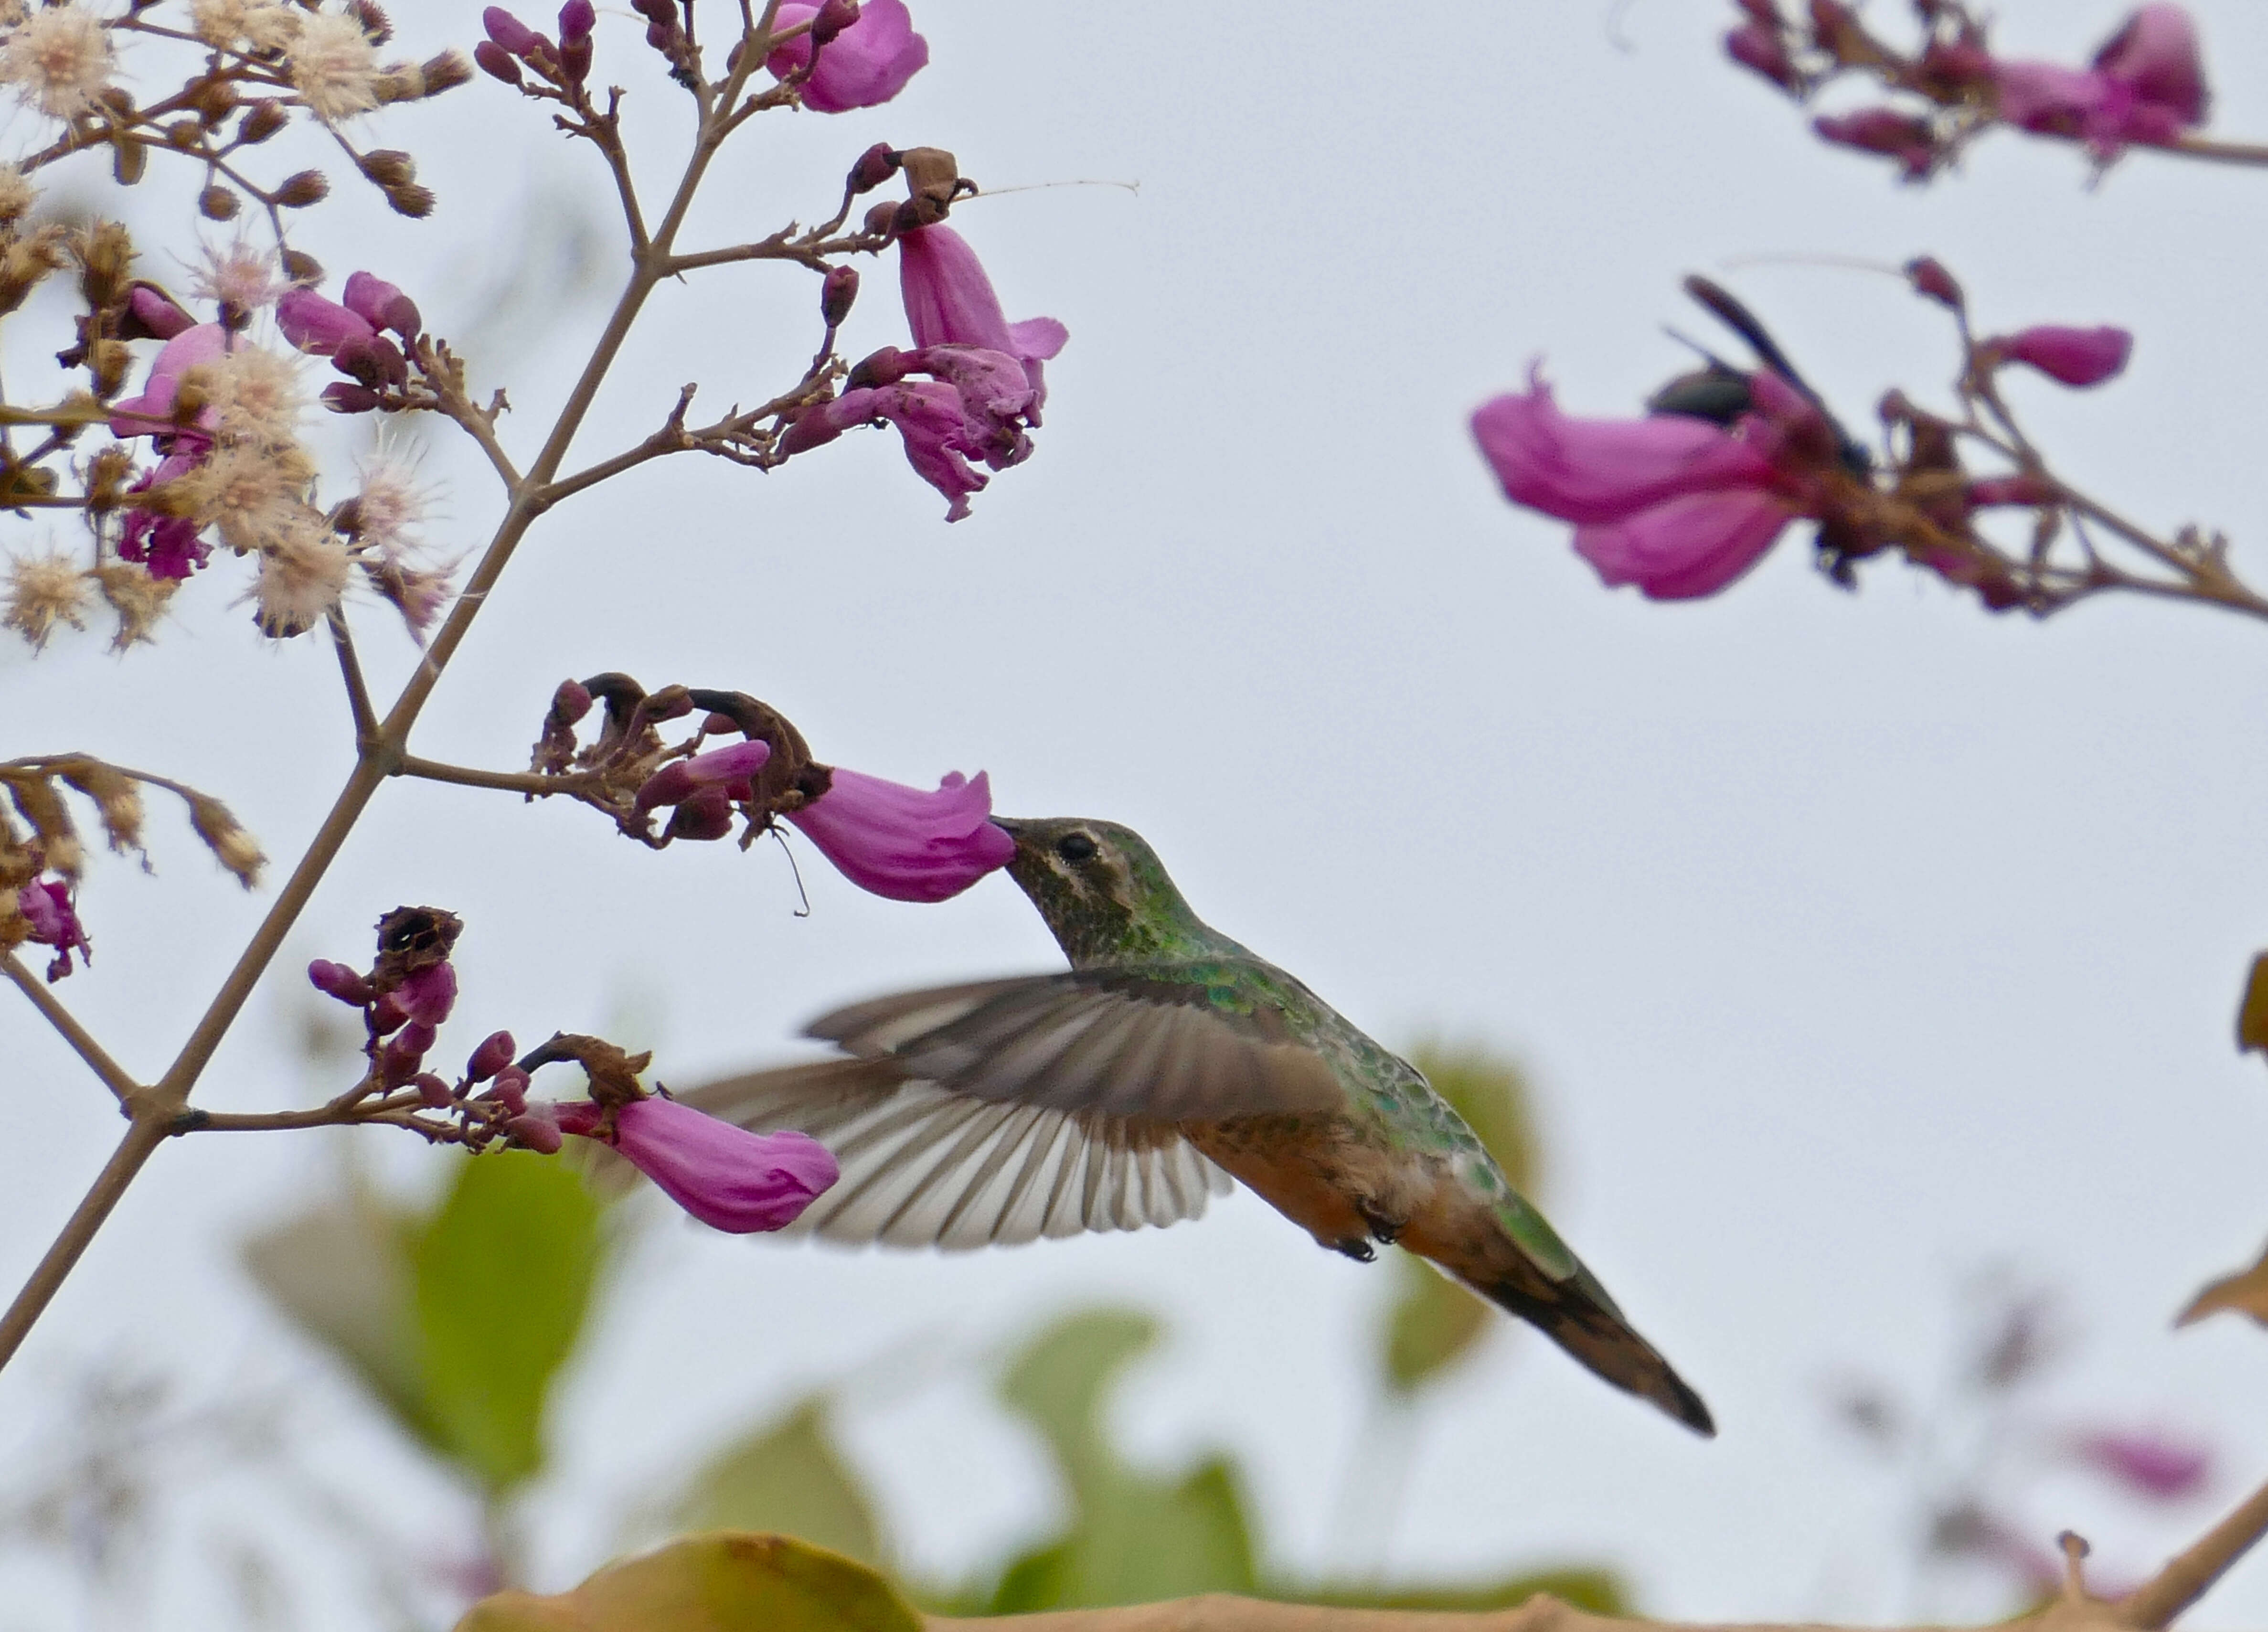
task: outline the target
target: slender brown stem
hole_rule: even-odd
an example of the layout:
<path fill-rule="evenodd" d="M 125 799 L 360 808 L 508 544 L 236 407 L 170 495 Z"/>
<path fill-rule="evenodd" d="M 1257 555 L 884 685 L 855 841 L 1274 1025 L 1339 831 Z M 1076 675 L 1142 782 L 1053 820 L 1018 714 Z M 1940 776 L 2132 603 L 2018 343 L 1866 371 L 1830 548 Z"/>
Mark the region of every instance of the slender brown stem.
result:
<path fill-rule="evenodd" d="M 167 1135 L 163 1120 L 147 1115 L 134 1121 L 91 1187 L 0 1320 L 0 1367 L 4 1367 L 18 1350 L 148 1156 Z"/>
<path fill-rule="evenodd" d="M 328 621 L 348 696 L 358 746 L 374 741 L 378 727 L 377 719 L 342 609 L 335 606 L 328 614 Z"/>
<path fill-rule="evenodd" d="M 456 785 L 519 793 L 537 796 L 578 793 L 593 781 L 591 778 L 575 775 L 552 775 L 531 772 L 494 772 L 455 765 L 405 755 L 398 762 L 397 774 Z"/>
<path fill-rule="evenodd" d="M 2172 150 L 2187 156 L 2211 161 L 2246 166 L 2268 166 L 2268 145 L 2225 142 L 2195 136 L 2186 136 L 2176 139 Z"/>
<path fill-rule="evenodd" d="M 2118 1614 L 2134 1627 L 2153 1629 L 2164 1628 L 2205 1593 L 2228 1569 L 2268 1534 L 2268 1485 L 2263 1485 L 2197 1542 L 2168 1563 L 2154 1577 L 2118 1603 Z"/>
<path fill-rule="evenodd" d="M 11 953 L 0 954 L 0 967 L 111 1090 L 123 1106 L 129 1104 L 141 1087 L 62 1004 L 33 971 Z"/>

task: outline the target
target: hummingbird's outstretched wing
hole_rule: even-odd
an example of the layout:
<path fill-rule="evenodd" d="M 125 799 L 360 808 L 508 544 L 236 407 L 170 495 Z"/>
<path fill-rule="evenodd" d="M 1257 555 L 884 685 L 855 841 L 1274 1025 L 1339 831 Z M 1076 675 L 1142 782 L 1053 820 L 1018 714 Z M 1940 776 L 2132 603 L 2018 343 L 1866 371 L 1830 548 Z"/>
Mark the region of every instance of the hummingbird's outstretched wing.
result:
<path fill-rule="evenodd" d="M 1211 1195 L 1226 1193 L 1233 1182 L 1166 1123 L 974 1097 L 912 1077 L 896 1060 L 850 1059 L 757 1072 L 711 1083 L 677 1096 L 705 1112 L 758 1132 L 792 1128 L 821 1140 L 836 1158 L 842 1176 L 786 1233 L 813 1233 L 840 1243 L 961 1249 L 1167 1224 L 1201 1215 Z"/>
<path fill-rule="evenodd" d="M 864 1059 L 895 1060 L 914 1075 L 973 1099 L 1171 1123 L 1344 1109 L 1346 1091 L 1323 1056 L 1293 1037 L 1282 1010 L 1233 977 L 1243 971 L 1225 963 L 1216 966 L 1136 966 L 987 981 L 902 993 L 847 1007 L 815 1020 L 806 1031 Z"/>

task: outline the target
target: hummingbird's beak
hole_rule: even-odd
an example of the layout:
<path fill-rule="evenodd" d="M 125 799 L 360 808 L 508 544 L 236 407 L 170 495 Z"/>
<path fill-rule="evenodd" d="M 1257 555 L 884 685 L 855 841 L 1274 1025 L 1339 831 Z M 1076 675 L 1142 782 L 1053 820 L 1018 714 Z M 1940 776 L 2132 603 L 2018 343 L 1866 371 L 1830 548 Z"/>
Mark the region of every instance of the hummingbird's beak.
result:
<path fill-rule="evenodd" d="M 1020 843 L 1027 824 L 1015 820 L 997 816 L 990 817 L 994 825 L 998 826 Z"/>

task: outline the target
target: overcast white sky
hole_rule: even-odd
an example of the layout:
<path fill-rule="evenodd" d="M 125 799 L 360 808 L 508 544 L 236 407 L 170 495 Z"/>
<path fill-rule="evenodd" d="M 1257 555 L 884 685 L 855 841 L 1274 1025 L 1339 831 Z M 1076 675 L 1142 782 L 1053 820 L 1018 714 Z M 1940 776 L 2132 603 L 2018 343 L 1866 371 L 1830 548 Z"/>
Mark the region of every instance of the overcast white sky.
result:
<path fill-rule="evenodd" d="M 755 691 L 796 718 L 821 757 L 911 781 L 987 768 L 1004 813 L 1107 815 L 1149 835 L 1202 912 L 1393 1042 L 1436 1028 L 1516 1049 L 1540 1078 L 1555 1220 L 1716 1410 L 1723 1437 L 1699 1444 L 1531 1341 L 1502 1343 L 1435 1403 L 1402 1508 L 1366 1547 L 1399 1572 L 1478 1572 L 1577 1556 L 1625 1565 L 1651 1610 L 1690 1617 L 1883 1616 L 1908 1541 L 1895 1496 L 1824 1424 L 1823 1385 L 1856 1365 L 1919 1385 L 1941 1369 L 1962 1279 L 1999 1261 L 2064 1289 L 2085 1340 L 2057 1398 L 2071 1414 L 2173 1425 L 2222 1448 L 2221 1503 L 2268 1473 L 2268 1337 L 2226 1319 L 2175 1337 L 2173 1309 L 2259 1247 L 2268 1083 L 2228 1035 L 2245 962 L 2268 938 L 2268 629 L 2184 607 L 2101 604 L 2033 628 L 1879 565 L 1853 597 L 1817 578 L 1795 539 L 1720 601 L 1671 609 L 1602 591 L 1553 524 L 1506 508 L 1466 439 L 1464 415 L 1543 354 L 1571 410 L 1622 412 L 1687 358 L 1659 326 L 1703 329 L 1675 285 L 1699 269 L 1742 292 L 1854 424 L 1888 385 L 1936 391 L 1952 357 L 1943 326 L 1890 279 L 1753 256 L 1942 257 L 1988 327 L 2115 321 L 2138 335 L 2128 375 L 2092 395 L 2017 388 L 2046 447 L 2128 514 L 2228 528 L 2256 583 L 2268 579 L 2260 474 L 2262 177 L 2137 156 L 2094 192 L 2071 151 L 1999 136 L 1926 192 L 1805 137 L 1794 112 L 1718 55 L 1729 5 L 1146 7 L 919 1 L 933 64 L 887 109 L 773 120 L 721 166 L 692 243 L 825 215 L 839 174 L 869 141 L 946 145 L 988 188 L 1090 178 L 1140 184 L 1020 192 L 956 210 L 1016 318 L 1047 313 L 1071 328 L 1036 452 L 951 528 L 886 435 L 859 434 L 769 477 L 688 458 L 649 467 L 542 522 L 439 691 L 414 745 L 434 757 L 516 765 L 556 680 L 603 669 Z M 546 1578 L 564 1585 L 604 1552 L 608 1513 L 716 1433 L 821 1378 L 916 1348 L 977 1357 L 1071 1298 L 1131 1300 L 1167 1316 L 1173 1341 L 1130 1396 L 1125 1433 L 1160 1458 L 1218 1442 L 1247 1455 L 1273 1555 L 1321 1569 L 1361 1407 L 1366 1320 L 1388 1286 L 1241 1196 L 1195 1227 L 956 1259 L 846 1258 L 665 1230 L 644 1245 L 596 1354 L 561 1400 L 562 1475 L 543 1508 Z M 280 1043 L 307 956 L 361 956 L 378 912 L 409 900 L 461 912 L 462 1031 L 644 1029 L 666 1081 L 766 1060 L 821 1008 L 895 986 L 1053 966 L 1052 944 L 1005 878 L 932 910 L 865 898 L 804 851 L 809 919 L 775 847 L 637 850 L 574 809 L 409 785 L 387 789 L 200 1097 L 247 1109 L 306 1094 Z M 225 563 L 192 585 L 163 646 L 114 661 L 92 639 L 0 655 L 0 754 L 82 746 L 225 795 L 277 856 L 297 854 L 351 755 L 328 653 L 253 634 Z M 75 1371 L 126 1355 L 209 1400 L 276 1377 L 345 1400 L 246 1288 L 229 1244 L 335 1179 L 335 1150 L 282 1135 L 164 1149 L 0 1387 L 0 1467 L 38 1438 Z M 364 264 L 405 285 L 445 336 L 480 321 L 482 281 L 534 219 L 497 191 L 603 197 L 600 171 L 487 80 L 379 129 L 416 154 L 443 203 L 423 227 L 350 205 L 314 213 L 300 242 L 340 273 Z M 162 819 L 155 880 L 99 862 L 84 896 L 99 961 L 63 993 L 133 1068 L 160 1067 L 259 913 Z M 998 1550 L 1044 1509 L 1037 1462 L 945 1362 L 862 1393 L 852 1436 L 917 1561 L 949 1571 Z M 807 277 L 768 266 L 708 273 L 656 302 L 581 445 L 596 454 L 644 434 L 689 379 L 710 410 L 768 396 L 809 351 Z M 0 1275 L 26 1270 L 116 1135 L 107 1098 L 21 1005 L 0 1001 L 0 1098 L 9 1119 Z M 475 381 L 508 384 L 528 441 L 596 328 L 597 309 L 530 287 Z M 2212 1511 L 2152 1518 L 2080 1485 L 2054 1485 L 2028 1521 L 2088 1532 L 2106 1570 L 2132 1578 Z M 2228 0 L 2199 10 L 2225 134 L 2268 137 L 2268 13 Z M 605 15 L 598 44 L 657 177 L 683 129 L 626 16 Z M 1999 27 L 2003 49 L 2077 60 L 2117 21 L 2117 4 L 2015 0 Z M 445 1537 L 459 1511 L 372 1433 L 333 1422 L 334 1453 Z M 438 445 L 450 540 L 472 548 L 499 508 L 474 463 Z M 0 1627 L 65 1625 L 51 1580 L 0 1554 Z M 472 42 L 474 7 L 400 6 L 412 49 Z M 2206 1628 L 2268 1616 L 2268 1569 L 2251 1565 L 2196 1617 Z M 903 336 L 884 266 L 846 335 L 851 355 Z M 389 689 L 412 653 L 375 609 L 364 644 Z M 371 1134 L 375 1158 L 412 1185 L 440 1160 Z M 149 1625 L 230 1625 L 217 1601 L 181 1599 Z"/>

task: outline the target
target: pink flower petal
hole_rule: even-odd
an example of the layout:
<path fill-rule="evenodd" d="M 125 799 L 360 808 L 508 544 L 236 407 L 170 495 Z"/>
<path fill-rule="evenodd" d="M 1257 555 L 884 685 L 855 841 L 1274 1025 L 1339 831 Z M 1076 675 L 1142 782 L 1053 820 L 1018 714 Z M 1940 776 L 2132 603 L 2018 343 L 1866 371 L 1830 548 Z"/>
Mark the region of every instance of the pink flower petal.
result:
<path fill-rule="evenodd" d="M 1754 491 L 1729 491 L 1675 497 L 1620 521 L 1579 527 L 1573 545 L 1610 587 L 1634 583 L 1648 599 L 1689 600 L 1715 594 L 1736 580 L 1761 558 L 1794 515 L 1785 502 L 1769 494 Z"/>
<path fill-rule="evenodd" d="M 929 903 L 955 896 L 1012 858 L 1015 845 L 1005 831 L 991 823 L 989 779 L 983 772 L 971 779 L 951 772 L 932 793 L 836 767 L 828 793 L 789 817 L 846 877 L 865 890 L 894 899 Z"/>

